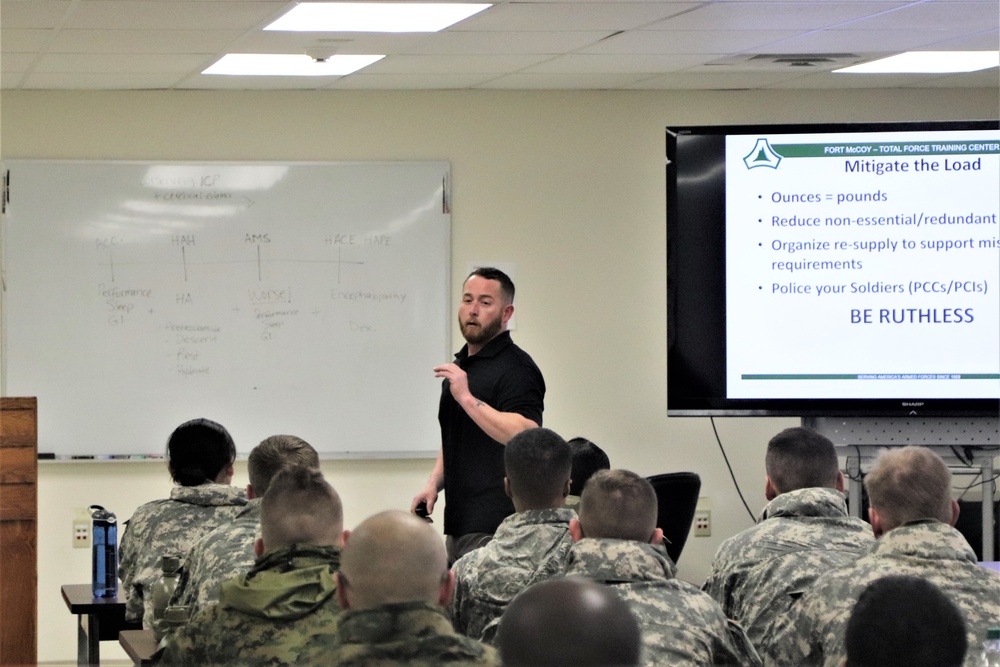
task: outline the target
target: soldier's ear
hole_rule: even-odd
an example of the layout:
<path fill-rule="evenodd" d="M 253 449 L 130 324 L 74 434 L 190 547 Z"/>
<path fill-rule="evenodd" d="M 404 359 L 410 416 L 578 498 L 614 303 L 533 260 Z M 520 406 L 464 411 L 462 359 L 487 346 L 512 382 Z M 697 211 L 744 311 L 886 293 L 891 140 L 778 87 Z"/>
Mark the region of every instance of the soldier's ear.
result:
<path fill-rule="evenodd" d="M 341 609 L 349 609 L 350 606 L 346 591 L 348 587 L 341 573 L 339 571 L 335 573 L 336 585 L 336 592 L 338 604 Z"/>
<path fill-rule="evenodd" d="M 510 488 L 509 478 L 505 476 L 503 479 L 503 485 L 505 493 L 507 497 L 511 498 L 513 497 Z"/>
<path fill-rule="evenodd" d="M 650 544 L 654 545 L 658 545 L 662 543 L 664 539 L 663 532 L 661 528 L 656 528 L 653 533 L 650 539 Z"/>
<path fill-rule="evenodd" d="M 262 537 L 258 537 L 255 541 L 254 546 L 254 552 L 257 557 L 259 557 L 263 555 L 265 551 L 264 543 Z"/>
<path fill-rule="evenodd" d="M 584 538 L 583 530 L 578 518 L 572 518 L 569 523 L 569 531 L 574 543 L 579 541 Z"/>
<path fill-rule="evenodd" d="M 443 607 L 448 607 L 451 603 L 456 583 L 455 572 L 450 570 L 442 579 L 439 591 L 438 604 Z"/>

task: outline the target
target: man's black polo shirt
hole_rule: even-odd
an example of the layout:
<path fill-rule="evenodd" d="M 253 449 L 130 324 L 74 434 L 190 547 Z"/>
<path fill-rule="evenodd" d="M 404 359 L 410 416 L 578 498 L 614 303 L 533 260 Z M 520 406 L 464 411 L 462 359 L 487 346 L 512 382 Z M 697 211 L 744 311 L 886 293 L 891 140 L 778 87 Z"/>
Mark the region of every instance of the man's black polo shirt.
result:
<path fill-rule="evenodd" d="M 504 447 L 481 430 L 450 394 L 450 381 L 444 379 L 438 417 L 441 428 L 444 469 L 445 510 L 444 533 L 455 537 L 474 532 L 493 533 L 502 521 L 515 511 L 503 488 L 504 468 Z M 509 332 L 503 331 L 476 354 L 469 357 L 467 344 L 457 353 L 455 363 L 467 373 L 469 387 L 472 395 L 498 411 L 517 413 L 541 426 L 545 388 L 542 374 L 530 356 L 513 343 Z"/>

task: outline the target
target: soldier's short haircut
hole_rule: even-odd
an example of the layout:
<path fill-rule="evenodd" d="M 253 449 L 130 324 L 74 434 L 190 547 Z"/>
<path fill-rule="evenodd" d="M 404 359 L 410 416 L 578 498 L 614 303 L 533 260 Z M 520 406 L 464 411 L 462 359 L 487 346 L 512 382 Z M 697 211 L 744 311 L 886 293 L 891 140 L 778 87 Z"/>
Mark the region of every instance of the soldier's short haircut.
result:
<path fill-rule="evenodd" d="M 839 465 L 834 444 L 825 436 L 813 430 L 802 427 L 792 427 L 782 431 L 769 440 L 765 460 L 766 472 L 777 492 L 783 493 L 812 487 L 835 488 L 839 473 Z"/>
<path fill-rule="evenodd" d="M 610 469 L 610 461 L 607 455 L 599 446 L 587 439 L 580 437 L 575 437 L 568 441 L 572 457 L 571 485 L 570 494 L 578 496 L 582 493 L 582 489 L 591 476 L 599 470 Z"/>
<path fill-rule="evenodd" d="M 195 486 L 214 481 L 235 461 L 236 449 L 233 439 L 229 433 L 220 423 L 204 418 L 198 418 L 186 422 L 177 427 L 169 437 L 166 448 L 168 464 L 173 480 L 183 486 Z"/>
<path fill-rule="evenodd" d="M 343 511 L 340 497 L 330 484 L 326 481 L 318 468 L 300 467 L 286 467 L 279 471 L 273 478 L 266 494 L 261 501 L 261 532 L 265 547 L 269 551 L 279 547 L 299 543 L 326 545 L 335 544 L 343 531 Z"/>
<path fill-rule="evenodd" d="M 881 518 L 883 530 L 887 531 L 906 523 L 919 520 L 933 519 L 947 523 L 951 523 L 951 475 L 944 461 L 935 453 L 926 447 L 908 446 L 882 450 L 864 481 L 871 507 L 876 510 Z"/>
<path fill-rule="evenodd" d="M 962 614 L 957 607 L 936 585 L 917 576 L 891 575 L 874 581 L 861 592 L 846 626 L 845 641 L 848 667 L 860 667 L 874 665 L 905 665 L 909 667 L 959 667 L 963 664 L 967 646 L 966 626 Z"/>
<path fill-rule="evenodd" d="M 348 592 L 352 609 L 365 609 L 381 605 L 420 601 L 437 603 L 442 584 L 448 581 L 449 572 L 447 553 L 443 539 L 427 522 L 408 512 L 389 510 L 374 515 L 366 519 L 350 533 L 341 556 L 339 577 Z"/>
<path fill-rule="evenodd" d="M 635 473 L 627 470 L 616 469 L 596 472 L 585 485 L 581 496 L 579 519 L 585 537 L 618 539 L 648 542 L 656 528 L 658 503 L 654 489 L 648 481 Z"/>
<path fill-rule="evenodd" d="M 251 452 L 248 459 L 248 470 L 249 482 L 256 496 L 261 498 L 265 494 L 273 478 L 281 468 L 288 466 L 319 468 L 320 464 L 317 452 L 308 442 L 294 435 L 273 435 L 260 442 Z"/>
<path fill-rule="evenodd" d="M 472 277 L 477 276 L 489 280 L 497 281 L 500 285 L 501 297 L 506 304 L 513 303 L 515 295 L 515 287 L 513 282 L 509 276 L 501 270 L 494 267 L 478 267 L 468 274 L 462 286 Z"/>
<path fill-rule="evenodd" d="M 563 438 L 550 429 L 542 428 L 531 428 L 517 434 L 507 442 L 504 451 L 505 474 L 508 479 L 512 495 L 523 501 L 534 504 L 554 504 L 561 507 L 565 488 L 570 478 L 571 466 L 571 455 L 569 446 Z"/>
<path fill-rule="evenodd" d="M 579 577 L 570 576 L 543 581 L 530 587 L 515 597 L 503 613 L 497 636 L 497 644 L 503 664 L 525 667 L 543 667 L 626 666 L 639 664 L 642 646 L 641 629 L 628 604 L 607 586 Z"/>

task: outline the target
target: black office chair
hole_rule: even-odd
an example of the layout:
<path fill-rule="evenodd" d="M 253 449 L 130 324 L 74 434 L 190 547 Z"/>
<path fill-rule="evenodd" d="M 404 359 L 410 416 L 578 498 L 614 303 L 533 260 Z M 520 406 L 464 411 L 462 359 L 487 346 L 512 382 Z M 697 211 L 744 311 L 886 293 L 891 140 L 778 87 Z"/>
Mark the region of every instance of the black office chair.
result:
<path fill-rule="evenodd" d="M 672 560 L 677 563 L 687 539 L 693 520 L 699 495 L 701 483 L 700 475 L 690 472 L 678 472 L 655 475 L 647 478 L 655 490 L 658 501 L 657 526 L 663 530 L 666 550 Z"/>

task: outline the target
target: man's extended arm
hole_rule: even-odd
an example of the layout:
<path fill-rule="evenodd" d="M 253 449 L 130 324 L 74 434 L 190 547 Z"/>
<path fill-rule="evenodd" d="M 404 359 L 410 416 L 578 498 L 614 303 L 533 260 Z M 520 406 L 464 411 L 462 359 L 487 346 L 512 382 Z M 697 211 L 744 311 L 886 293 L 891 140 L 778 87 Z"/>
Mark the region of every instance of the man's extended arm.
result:
<path fill-rule="evenodd" d="M 490 437 L 501 444 L 505 444 L 515 435 L 525 430 L 540 426 L 533 421 L 515 412 L 501 412 L 473 396 L 469 388 L 466 372 L 455 364 L 451 363 L 435 367 L 435 376 L 449 379 L 451 395 L 474 422 Z"/>
<path fill-rule="evenodd" d="M 424 488 L 413 499 L 411 505 L 411 512 L 415 512 L 418 505 L 422 502 L 426 502 L 427 514 L 431 514 L 435 505 L 439 492 L 444 488 L 444 474 L 443 449 L 439 449 L 434 468 L 431 473 Z"/>

